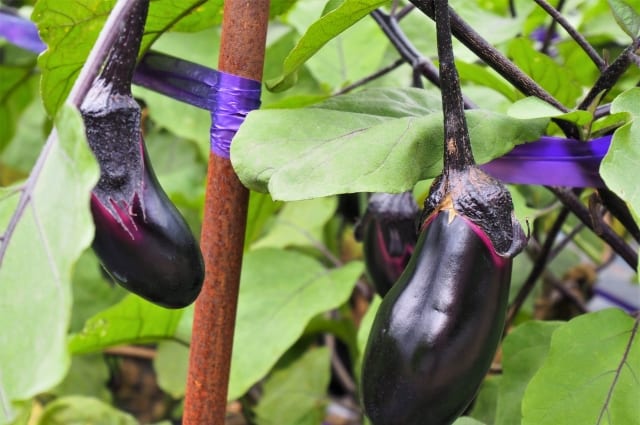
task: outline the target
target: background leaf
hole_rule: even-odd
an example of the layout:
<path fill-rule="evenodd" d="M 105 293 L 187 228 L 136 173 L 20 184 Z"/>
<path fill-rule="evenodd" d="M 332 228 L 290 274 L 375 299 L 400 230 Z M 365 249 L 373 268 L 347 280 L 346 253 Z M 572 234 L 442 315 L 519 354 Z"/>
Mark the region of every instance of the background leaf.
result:
<path fill-rule="evenodd" d="M 2 241 L 1 248 L 5 250 L 0 269 L 0 299 L 6 301 L 0 303 L 0 346 L 12 348 L 8 350 L 0 350 L 0 398 L 8 402 L 28 399 L 60 382 L 69 366 L 69 356 L 66 345 L 66 336 L 71 314 L 71 275 L 74 264 L 93 239 L 93 226 L 89 210 L 90 191 L 97 181 L 98 168 L 88 147 L 79 113 L 71 107 L 63 107 L 56 122 L 58 135 L 41 154 L 41 169 L 23 189 L 31 197 L 11 237 Z M 10 215 L 14 213 L 20 192 L 11 193 L 11 189 L 0 189 L 0 228 L 5 229 Z M 0 423 L 7 423 L 13 416 L 11 408 L 4 403 L 0 411 Z"/>
<path fill-rule="evenodd" d="M 517 327 L 507 335 L 502 346 L 502 360 L 503 372 L 498 395 L 495 423 L 502 425 L 520 425 L 522 417 L 521 405 L 525 390 L 530 380 L 540 367 L 547 356 L 552 334 L 561 324 L 561 322 L 552 322 L 530 321 Z"/>
<path fill-rule="evenodd" d="M 72 2 L 62 2 L 55 0 L 41 0 L 36 3 L 32 16 L 33 21 L 37 24 L 41 37 L 48 47 L 44 54 L 39 56 L 38 63 L 42 71 L 41 88 L 46 109 L 50 116 L 54 114 L 66 97 L 115 2 L 114 0 L 80 0 Z M 146 51 L 153 41 L 161 34 L 170 29 L 181 31 L 199 31 L 219 22 L 223 0 L 158 0 L 151 1 L 140 52 Z"/>
<path fill-rule="evenodd" d="M 282 75 L 276 79 L 267 82 L 267 86 L 272 90 L 278 91 L 285 90 L 295 84 L 295 73 L 302 65 L 330 40 L 360 20 L 373 10 L 387 2 L 387 0 L 345 0 L 340 6 L 325 15 L 310 26 L 294 48 L 284 61 Z"/>
<path fill-rule="evenodd" d="M 56 400 L 48 404 L 35 425 L 83 425 L 87 424 L 96 425 L 137 425 L 138 423 L 135 418 L 97 399 L 88 397 L 78 396 L 68 396 Z"/>
<path fill-rule="evenodd" d="M 607 0 L 610 6 L 616 21 L 625 32 L 634 40 L 640 34 L 640 1 L 636 0 Z"/>
<path fill-rule="evenodd" d="M 263 396 L 254 411 L 256 416 L 256 425 L 279 425 L 283 424 L 300 425 L 316 425 L 322 422 L 325 416 L 325 406 L 327 399 L 327 390 L 330 379 L 330 351 L 325 347 L 309 349 L 297 359 L 279 363 L 262 387 Z"/>
<path fill-rule="evenodd" d="M 338 307 L 347 300 L 363 268 L 361 262 L 352 262 L 338 269 L 326 269 L 322 264 L 310 257 L 296 252 L 267 248 L 247 252 L 243 260 L 232 360 L 228 396 L 232 400 L 244 394 L 255 382 L 264 377 L 282 355 L 302 334 L 307 324 L 315 315 Z"/>
<path fill-rule="evenodd" d="M 168 309 L 158 306 L 135 295 L 130 294 L 117 304 L 99 313 L 88 320 L 80 333 L 72 335 L 69 341 L 69 349 L 73 354 L 87 353 L 101 350 L 108 347 L 134 342 L 141 343 L 173 338 L 183 311 L 179 309 Z"/>
<path fill-rule="evenodd" d="M 0 66 L 0 152 L 2 152 L 15 133 L 19 118 L 24 109 L 30 104 L 34 96 L 37 85 L 37 79 L 32 66 L 26 66 L 22 67 L 14 66 Z"/>
<path fill-rule="evenodd" d="M 528 385 L 522 405 L 523 425 L 571 425 L 579 423 L 606 424 L 640 424 L 637 402 L 640 398 L 640 340 L 637 336 L 639 319 L 634 319 L 619 309 L 608 309 L 578 317 L 557 329 L 553 334 L 547 359 Z"/>

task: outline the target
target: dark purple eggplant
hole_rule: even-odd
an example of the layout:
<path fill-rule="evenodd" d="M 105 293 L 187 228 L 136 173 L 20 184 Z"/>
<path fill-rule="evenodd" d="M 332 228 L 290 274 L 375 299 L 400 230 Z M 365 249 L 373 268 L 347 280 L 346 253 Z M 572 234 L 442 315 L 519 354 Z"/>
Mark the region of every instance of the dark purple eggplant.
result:
<path fill-rule="evenodd" d="M 84 120 L 88 142 L 100 166 L 100 178 L 92 192 L 91 209 L 95 225 L 95 237 L 92 245 L 103 266 L 116 281 L 131 292 L 162 306 L 173 308 L 185 307 L 196 299 L 201 289 L 204 276 L 204 267 L 199 247 L 185 220 L 170 201 L 157 180 L 147 154 L 141 130 L 141 109 L 131 95 L 131 83 L 148 8 L 148 0 L 141 0 L 137 5 L 127 22 L 123 23 L 122 33 L 110 52 L 103 70 L 93 83 L 80 108 Z"/>
<path fill-rule="evenodd" d="M 361 389 L 364 411 L 374 425 L 450 425 L 471 403 L 491 364 L 502 335 L 511 274 L 512 257 L 522 250 L 527 240 L 514 214 L 511 196 L 504 186 L 475 166 L 464 112 L 463 101 L 453 58 L 447 0 L 434 0 L 444 118 L 444 166 L 442 175 L 435 180 L 425 203 L 420 234 L 410 261 L 398 281 L 384 298 L 373 322 L 363 359 Z"/>
<path fill-rule="evenodd" d="M 417 240 L 416 220 L 419 214 L 419 209 L 410 191 L 398 194 L 380 193 L 374 194 L 370 197 L 367 210 L 357 228 L 356 234 L 363 243 L 363 251 L 367 272 L 371 281 L 379 295 L 384 296 L 399 277 L 408 263 Z"/>

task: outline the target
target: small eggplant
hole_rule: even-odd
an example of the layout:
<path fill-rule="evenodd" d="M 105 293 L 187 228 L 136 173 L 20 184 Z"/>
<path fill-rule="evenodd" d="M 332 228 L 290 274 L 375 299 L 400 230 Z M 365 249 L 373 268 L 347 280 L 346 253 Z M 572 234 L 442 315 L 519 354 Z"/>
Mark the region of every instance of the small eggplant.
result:
<path fill-rule="evenodd" d="M 374 425 L 445 425 L 453 423 L 472 400 L 491 363 L 502 333 L 511 272 L 511 256 L 522 247 L 524 237 L 518 224 L 510 216 L 507 225 L 512 241 L 506 252 L 496 250 L 496 243 L 505 243 L 489 236 L 486 230 L 466 213 L 469 209 L 469 178 L 455 176 L 466 183 L 442 192 L 441 180 L 434 185 L 430 201 L 441 200 L 427 215 L 412 257 L 404 272 L 383 300 L 375 318 L 365 352 L 362 371 L 362 397 L 365 411 Z M 486 183 L 471 187 L 477 199 L 492 205 L 499 205 L 510 198 L 507 192 L 496 191 L 491 178 L 475 167 L 468 172 Z M 478 188 L 483 187 L 489 191 L 483 199 Z M 470 206 L 477 217 L 478 202 Z"/>
<path fill-rule="evenodd" d="M 402 273 L 410 258 L 417 240 L 416 219 L 419 214 L 419 209 L 410 191 L 398 194 L 380 193 L 374 194 L 370 197 L 368 207 L 361 222 L 356 229 L 356 236 L 363 241 L 364 259 L 369 277 L 379 295 L 384 297 Z"/>
<path fill-rule="evenodd" d="M 198 245 L 187 224 L 160 186 L 149 161 L 141 131 L 141 112 L 131 93 L 131 82 L 148 8 L 148 0 L 140 0 L 127 22 L 123 24 L 123 31 L 110 53 L 103 71 L 93 83 L 80 108 L 84 121 L 89 144 L 99 163 L 101 172 L 100 179 L 92 192 L 91 207 L 95 225 L 95 237 L 92 245 L 103 266 L 122 286 L 148 300 L 165 307 L 176 308 L 184 307 L 194 301 L 200 291 L 204 277 L 204 266 Z"/>

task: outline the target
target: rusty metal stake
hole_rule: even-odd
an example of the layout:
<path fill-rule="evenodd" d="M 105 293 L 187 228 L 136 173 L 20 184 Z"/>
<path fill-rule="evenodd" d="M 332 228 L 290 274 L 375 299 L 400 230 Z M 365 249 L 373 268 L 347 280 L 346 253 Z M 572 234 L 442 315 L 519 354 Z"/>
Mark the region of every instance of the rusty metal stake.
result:
<path fill-rule="evenodd" d="M 183 421 L 183 425 L 224 425 L 229 375 L 246 220 L 248 200 L 248 190 L 241 185 L 228 160 L 211 153 L 209 159 L 201 244 L 206 270 L 203 289 L 195 304 L 195 308 Z M 269 0 L 225 0 L 220 51 L 218 69 L 225 72 L 260 81 L 262 77 L 267 26 L 269 17 Z"/>

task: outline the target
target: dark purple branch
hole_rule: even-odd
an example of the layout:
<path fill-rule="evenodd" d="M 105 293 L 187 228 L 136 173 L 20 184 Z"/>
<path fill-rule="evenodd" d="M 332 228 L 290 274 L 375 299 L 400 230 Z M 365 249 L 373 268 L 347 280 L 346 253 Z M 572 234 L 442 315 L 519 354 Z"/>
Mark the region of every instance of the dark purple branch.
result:
<path fill-rule="evenodd" d="M 398 24 L 398 20 L 397 15 L 387 15 L 379 9 L 372 11 L 371 15 L 404 61 L 411 65 L 415 72 L 422 75 L 433 84 L 437 87 L 441 86 L 439 72 L 436 66 L 427 58 L 422 55 L 408 39 Z M 474 103 L 469 99 L 464 96 L 464 101 L 466 109 L 471 109 L 475 107 Z M 414 86 L 419 86 L 415 80 L 418 79 L 414 77 Z"/>
<path fill-rule="evenodd" d="M 550 46 L 556 35 L 556 27 L 558 22 L 554 18 L 546 31 L 543 39 L 543 43 L 541 48 L 541 52 L 547 54 L 549 50 Z M 564 6 L 565 0 L 559 0 L 558 2 L 556 11 L 559 12 L 562 8 Z"/>
<path fill-rule="evenodd" d="M 623 238 L 616 234 L 610 226 L 602 222 L 600 217 L 593 218 L 588 209 L 572 191 L 566 188 L 560 187 L 549 186 L 548 189 L 555 194 L 558 199 L 583 223 L 612 248 L 633 270 L 637 270 L 638 260 L 638 253 L 626 243 Z M 593 222 L 597 219 L 597 223 Z"/>
<path fill-rule="evenodd" d="M 569 110 L 533 80 L 533 79 L 524 73 L 500 52 L 485 40 L 463 20 L 454 12 L 450 8 L 449 12 L 452 31 L 453 35 L 472 51 L 481 59 L 494 69 L 524 94 L 528 96 L 535 96 L 554 106 L 565 113 Z M 426 15 L 434 20 L 434 13 L 433 0 L 411 0 L 412 3 Z"/>
<path fill-rule="evenodd" d="M 556 9 L 544 0 L 535 0 L 537 4 L 547 12 L 554 20 L 548 31 L 543 47 L 543 51 L 545 51 L 551 38 L 549 34 L 553 34 L 555 23 L 556 23 L 563 27 L 566 31 L 586 53 L 597 67 L 602 71 L 606 68 L 606 63 L 584 37 L 577 31 L 571 25 L 559 12 L 565 0 L 562 0 L 558 5 L 558 10 Z"/>
<path fill-rule="evenodd" d="M 349 92 L 355 89 L 379 78 L 383 76 L 396 69 L 405 63 L 404 59 L 400 58 L 391 64 L 384 67 L 380 69 L 374 73 L 363 78 L 343 88 L 333 95 L 341 95 Z"/>
<path fill-rule="evenodd" d="M 578 109 L 586 110 L 598 96 L 603 96 L 613 87 L 626 71 L 631 64 L 633 64 L 633 57 L 638 49 L 640 49 L 640 38 L 638 38 L 617 57 L 615 61 L 604 70 L 592 88 L 587 94 L 583 101 L 579 104 Z"/>

